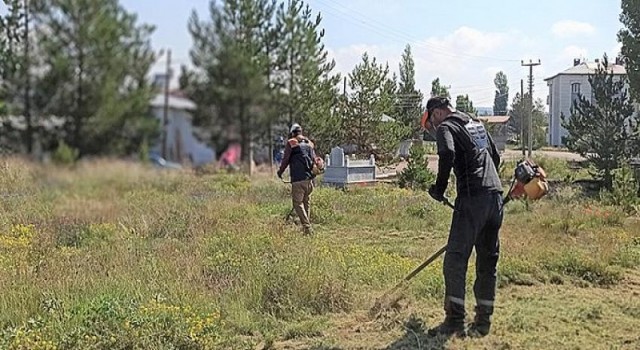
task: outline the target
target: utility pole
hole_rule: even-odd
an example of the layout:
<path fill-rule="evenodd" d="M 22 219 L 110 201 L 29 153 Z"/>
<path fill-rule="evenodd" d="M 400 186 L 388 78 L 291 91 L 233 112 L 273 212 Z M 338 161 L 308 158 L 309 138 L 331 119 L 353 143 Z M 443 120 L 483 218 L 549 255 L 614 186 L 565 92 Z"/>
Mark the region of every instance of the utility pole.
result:
<path fill-rule="evenodd" d="M 524 134 L 525 136 L 524 127 L 525 116 L 521 114 L 520 118 L 521 118 L 520 124 L 521 134 L 521 139 L 522 157 L 523 161 L 525 158 L 525 141 Z M 520 94 L 521 100 L 521 106 L 524 107 L 524 82 L 522 78 L 521 80 L 521 96 Z M 525 108 L 522 108 L 522 112 L 524 112 Z"/>
<path fill-rule="evenodd" d="M 24 103 L 24 112 L 27 126 L 26 135 L 27 152 L 30 156 L 32 152 L 33 142 L 33 129 L 30 106 L 30 56 L 29 23 L 29 0 L 25 0 L 24 3 L 25 29 L 24 39 L 25 43 L 24 50 L 24 76 L 25 80 Z"/>
<path fill-rule="evenodd" d="M 167 133 L 168 115 L 169 89 L 171 70 L 171 49 L 167 49 L 167 61 L 164 86 L 164 102 L 162 136 L 162 156 L 166 161 L 167 149 Z"/>
<path fill-rule="evenodd" d="M 529 102 L 527 110 L 528 110 L 529 123 L 528 128 L 528 156 L 530 159 L 532 155 L 533 139 L 532 134 L 533 129 L 532 126 L 533 104 L 533 96 L 532 98 L 533 90 L 533 67 L 542 64 L 538 58 L 538 62 L 532 62 L 532 60 L 529 60 L 529 63 L 525 63 L 522 60 L 520 65 L 529 67 Z"/>

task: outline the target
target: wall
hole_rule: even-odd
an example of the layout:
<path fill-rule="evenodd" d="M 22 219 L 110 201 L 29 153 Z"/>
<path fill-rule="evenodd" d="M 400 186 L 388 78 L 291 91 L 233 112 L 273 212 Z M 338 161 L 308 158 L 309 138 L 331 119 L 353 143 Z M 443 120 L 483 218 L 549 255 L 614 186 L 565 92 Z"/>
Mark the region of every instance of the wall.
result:
<path fill-rule="evenodd" d="M 562 137 L 567 135 L 567 131 L 562 125 L 562 121 L 560 117 L 561 113 L 564 113 L 565 117 L 569 118 L 571 114 L 572 101 L 575 96 L 572 92 L 572 83 L 580 83 L 580 93 L 584 96 L 592 96 L 592 90 L 587 75 L 560 75 L 549 81 L 548 80 L 550 101 L 549 106 L 549 116 L 550 114 L 548 141 L 551 146 L 563 147 Z"/>
<path fill-rule="evenodd" d="M 166 160 L 177 162 L 193 161 L 194 165 L 199 165 L 209 163 L 215 161 L 215 152 L 210 148 L 196 139 L 193 132 L 192 117 L 186 110 L 170 109 L 168 113 L 167 138 L 167 153 Z M 162 123 L 163 113 L 163 108 L 154 108 L 152 111 L 155 117 Z M 160 144 L 154 148 L 160 152 L 162 145 L 160 139 Z"/>

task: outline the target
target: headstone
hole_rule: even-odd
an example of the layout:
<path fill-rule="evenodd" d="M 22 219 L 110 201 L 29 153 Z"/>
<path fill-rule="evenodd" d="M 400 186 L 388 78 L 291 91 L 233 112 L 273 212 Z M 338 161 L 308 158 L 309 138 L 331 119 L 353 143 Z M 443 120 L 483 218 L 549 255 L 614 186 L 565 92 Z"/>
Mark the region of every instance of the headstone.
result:
<path fill-rule="evenodd" d="M 375 158 L 372 154 L 368 159 L 361 160 L 357 160 L 354 154 L 345 157 L 343 149 L 339 147 L 336 147 L 331 150 L 331 154 L 324 157 L 327 159 L 325 171 L 323 178 L 323 183 L 331 186 L 342 187 L 352 184 L 375 183 Z"/>
<path fill-rule="evenodd" d="M 344 154 L 343 150 L 339 147 L 334 147 L 331 152 L 331 160 L 330 164 L 333 166 L 343 166 L 344 164 Z"/>

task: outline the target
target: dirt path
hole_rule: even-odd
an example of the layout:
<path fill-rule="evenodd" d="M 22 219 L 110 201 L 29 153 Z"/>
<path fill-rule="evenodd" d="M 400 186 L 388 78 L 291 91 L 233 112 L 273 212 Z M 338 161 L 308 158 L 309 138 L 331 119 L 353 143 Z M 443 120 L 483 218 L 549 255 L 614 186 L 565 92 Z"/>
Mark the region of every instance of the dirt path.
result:
<path fill-rule="evenodd" d="M 532 152 L 534 157 L 540 155 L 551 158 L 561 159 L 569 161 L 580 161 L 585 159 L 579 155 L 574 153 L 563 151 L 559 151 L 540 150 Z M 520 159 L 522 155 L 520 151 L 510 150 L 506 150 L 501 156 L 503 160 L 513 160 Z M 429 167 L 433 172 L 437 172 L 438 168 L 438 155 L 428 155 L 428 163 Z M 403 161 L 404 162 L 399 163 L 395 170 L 398 174 L 406 167 L 407 163 Z M 384 173 L 392 172 L 394 170 L 388 170 Z"/>

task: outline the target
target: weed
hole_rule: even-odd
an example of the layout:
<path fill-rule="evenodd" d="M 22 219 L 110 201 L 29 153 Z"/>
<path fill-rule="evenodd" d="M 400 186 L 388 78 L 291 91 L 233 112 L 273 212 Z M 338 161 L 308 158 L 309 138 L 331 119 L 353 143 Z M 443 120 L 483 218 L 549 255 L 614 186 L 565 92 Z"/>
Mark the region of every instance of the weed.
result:
<path fill-rule="evenodd" d="M 545 259 L 544 268 L 570 277 L 574 277 L 587 282 L 600 286 L 606 286 L 618 283 L 622 279 L 622 274 L 620 270 L 606 264 L 605 262 L 584 256 L 571 252 L 564 252 L 560 257 L 549 257 Z"/>
<path fill-rule="evenodd" d="M 318 234 L 309 237 L 283 222 L 282 217 L 291 207 L 288 187 L 274 181 L 227 174 L 197 176 L 112 161 L 80 162 L 74 168 L 46 167 L 8 160 L 0 166 L 0 190 L 9 193 L 30 193 L 29 200 L 5 200 L 0 219 L 0 348 L 14 349 L 27 348 L 172 348 L 191 349 L 214 348 L 254 348 L 258 342 L 275 349 L 284 338 L 305 348 L 340 348 L 343 341 L 334 327 L 350 328 L 362 309 L 370 307 L 375 297 L 393 286 L 447 240 L 452 210 L 434 201 L 425 193 L 385 185 L 341 191 L 316 186 L 311 201 L 311 215 Z M 541 305 L 520 310 L 519 298 L 523 294 L 539 292 L 571 303 L 562 291 L 598 298 L 608 290 L 619 292 L 628 285 L 616 286 L 629 271 L 640 266 L 639 223 L 620 206 L 587 199 L 570 188 L 528 205 L 516 200 L 507 206 L 501 237 L 501 256 L 498 267 L 499 299 L 510 301 L 497 313 L 496 328 L 513 348 L 536 348 L 541 323 L 527 316 Z M 408 313 L 417 308 L 429 314 L 440 308 L 445 286 L 440 258 L 414 278 L 406 292 Z M 637 306 L 630 303 L 612 311 L 593 302 L 565 317 L 570 322 L 596 320 L 614 337 L 621 333 L 604 321 L 614 315 L 617 326 L 637 320 Z M 380 322 L 383 330 L 369 336 L 378 342 L 356 345 L 367 348 L 383 348 L 379 342 L 402 324 L 405 309 L 399 309 L 390 320 Z M 467 278 L 470 299 L 474 274 L 473 260 Z M 594 294 L 576 287 L 611 287 Z M 562 335 L 550 333 L 549 337 L 572 339 L 564 328 Z M 354 335 L 353 344 L 362 340 Z"/>

